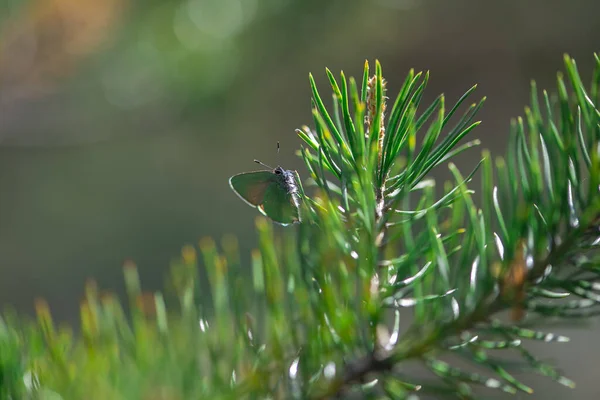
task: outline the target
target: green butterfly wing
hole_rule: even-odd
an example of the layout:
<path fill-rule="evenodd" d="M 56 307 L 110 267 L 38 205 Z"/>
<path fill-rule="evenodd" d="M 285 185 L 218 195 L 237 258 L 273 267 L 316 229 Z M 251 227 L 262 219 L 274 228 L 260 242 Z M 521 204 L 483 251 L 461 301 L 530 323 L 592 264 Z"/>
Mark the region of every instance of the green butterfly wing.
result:
<path fill-rule="evenodd" d="M 284 185 L 279 182 L 276 182 L 268 186 L 264 194 L 263 203 L 258 208 L 264 215 L 277 222 L 283 225 L 287 225 L 299 222 L 300 220 L 298 206 L 294 197 L 296 194 L 289 193 Z"/>
<path fill-rule="evenodd" d="M 282 175 L 278 175 L 270 171 L 258 171 L 256 172 L 241 173 L 230 178 L 230 186 L 238 196 L 248 204 L 259 209 L 260 212 L 272 220 L 283 225 L 287 225 L 298 222 L 300 220 L 296 194 L 288 192 L 285 181 Z"/>
<path fill-rule="evenodd" d="M 262 204 L 263 202 L 266 190 L 270 185 L 276 182 L 276 175 L 269 171 L 258 171 L 256 172 L 252 172 L 237 174 L 230 178 L 230 185 L 236 194 L 249 205 L 256 207 Z"/>

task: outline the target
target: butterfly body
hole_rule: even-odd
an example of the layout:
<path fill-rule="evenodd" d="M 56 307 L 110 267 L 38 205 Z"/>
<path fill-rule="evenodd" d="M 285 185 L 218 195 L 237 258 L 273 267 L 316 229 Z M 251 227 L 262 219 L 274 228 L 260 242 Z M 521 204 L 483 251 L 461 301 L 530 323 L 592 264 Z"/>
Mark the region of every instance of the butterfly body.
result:
<path fill-rule="evenodd" d="M 279 224 L 285 225 L 300 222 L 299 205 L 300 207 L 300 193 L 297 178 L 297 172 L 284 169 L 278 166 L 274 169 L 237 174 L 230 178 L 230 186 L 238 196 L 248 204 L 259 209 L 261 213 Z"/>

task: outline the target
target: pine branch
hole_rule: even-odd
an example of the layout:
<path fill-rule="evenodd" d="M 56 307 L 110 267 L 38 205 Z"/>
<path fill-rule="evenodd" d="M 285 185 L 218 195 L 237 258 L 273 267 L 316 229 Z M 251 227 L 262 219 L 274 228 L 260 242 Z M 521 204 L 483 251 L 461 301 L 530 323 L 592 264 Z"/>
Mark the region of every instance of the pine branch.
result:
<path fill-rule="evenodd" d="M 266 218 L 257 218 L 259 249 L 253 251 L 250 272 L 242 266 L 235 238 L 227 237 L 219 245 L 209 238 L 199 241 L 199 257 L 194 246 L 187 246 L 172 266 L 166 293 L 144 293 L 136 267 L 129 262 L 124 269 L 129 316 L 114 295 L 100 293 L 92 282 L 81 305 L 81 333 L 76 338 L 68 328 L 56 327 L 46 302 L 36 302 L 37 320 L 31 323 L 7 311 L 0 319 L 0 398 L 104 399 L 109 398 L 263 398 L 320 399 L 356 395 L 404 398 L 416 392 L 471 399 L 482 389 L 532 393 L 532 389 L 512 375 L 525 367 L 570 388 L 575 384 L 525 349 L 525 341 L 566 342 L 566 337 L 525 328 L 531 314 L 547 318 L 588 318 L 600 312 L 600 58 L 596 55 L 591 87 L 583 84 L 573 60 L 565 55 L 565 75 L 558 74 L 556 94 L 541 92 L 532 84 L 531 105 L 511 125 L 510 146 L 505 158 L 492 159 L 488 151 L 466 177 L 449 160 L 480 143 L 463 139 L 480 124 L 474 119 L 485 98 L 458 114 L 477 87 L 472 87 L 448 110 L 442 94 L 423 110 L 421 102 L 430 74 L 410 71 L 394 101 L 387 104 L 385 79 L 378 62 L 372 75 L 367 62 L 360 82 L 326 71 L 333 92 L 332 107 L 327 108 L 311 75 L 313 125 L 297 131 L 306 146 L 299 151 L 310 175 L 303 186 L 296 175 L 302 223 L 276 231 Z M 447 163 L 453 176 L 438 198 L 429 172 Z M 406 375 L 406 361 L 419 361 L 433 377 L 425 382 Z M 451 354 L 489 373 L 476 373 L 440 358 Z M 470 183 L 479 175 L 482 181 L 480 206 L 476 206 Z M 206 269 L 210 293 L 201 293 L 199 263 Z M 494 353 L 510 349 L 519 354 L 511 362 L 496 358 Z M 410 307 L 413 320 L 406 328 L 401 314 Z M 272 208 L 286 196 L 267 198 Z M 498 315 L 510 310 L 509 322 Z"/>
<path fill-rule="evenodd" d="M 449 350 L 441 343 L 469 332 L 499 326 L 493 315 L 510 308 L 516 324 L 523 318 L 525 309 L 542 293 L 551 293 L 543 286 L 559 286 L 567 291 L 571 281 L 553 282 L 561 271 L 572 265 L 571 256 L 583 250 L 578 244 L 588 234 L 598 247 L 598 219 L 600 208 L 597 183 L 591 185 L 586 193 L 580 186 L 581 178 L 596 182 L 600 173 L 598 166 L 598 109 L 583 88 L 572 59 L 565 57 L 565 63 L 575 94 L 578 122 L 574 120 L 564 82 L 559 74 L 560 131 L 556 128 L 550 101 L 545 93 L 548 116 L 544 121 L 538 108 L 535 84 L 532 89 L 532 108 L 526 108 L 526 121 L 531 133 L 527 136 L 522 118 L 513 123 L 512 141 L 517 144 L 509 152 L 509 170 L 502 159 L 496 161 L 503 185 L 493 187 L 489 153 L 484 160 L 484 203 L 481 210 L 476 209 L 464 184 L 471 179 L 462 177 L 455 167 L 450 166 L 458 185 L 436 203 L 426 196 L 425 202 L 432 206 L 404 214 L 412 215 L 412 220 L 429 216 L 428 227 L 439 236 L 440 228 L 432 212 L 439 212 L 446 207 L 466 206 L 471 229 L 476 229 L 469 244 L 477 250 L 462 247 L 463 260 L 474 259 L 469 290 L 462 300 L 462 308 L 457 297 L 439 313 L 442 322 L 426 324 L 434 319 L 421 310 L 412 326 L 393 347 L 385 349 L 375 340 L 375 347 L 365 355 L 347 362 L 343 373 L 334 379 L 320 396 L 340 395 L 354 384 L 364 384 L 368 375 L 392 371 L 395 365 L 410 359 L 430 360 L 430 353 Z M 379 139 L 377 173 L 374 179 L 376 205 L 377 247 L 384 243 L 383 237 L 391 226 L 404 225 L 401 233 L 410 238 L 410 218 L 396 223 L 388 221 L 400 201 L 408 202 L 407 193 L 419 184 L 423 170 L 428 171 L 451 152 L 454 144 L 477 124 L 467 126 L 479 106 L 472 106 L 431 158 L 431 150 L 449 116 L 444 115 L 444 98 L 440 98 L 426 110 L 413 126 L 407 123 L 404 132 L 397 132 L 399 109 L 409 110 L 407 106 L 397 107 L 413 88 L 414 76 L 411 71 L 392 112 L 387 129 L 398 137 Z M 374 142 L 371 125 L 386 107 L 384 102 L 374 107 L 373 87 L 382 87 L 381 68 L 377 65 L 377 74 L 367 81 L 367 145 Z M 394 165 L 385 161 L 397 158 L 400 147 L 388 146 L 395 141 L 402 144 L 407 152 L 407 168 L 389 181 L 394 190 L 387 201 L 386 216 L 381 205 L 389 173 L 386 167 Z M 459 290 L 465 284 L 458 279 L 451 283 L 449 276 L 451 267 L 444 246 L 434 237 L 435 253 L 444 281 L 437 293 Z M 440 111 L 437 122 L 433 122 L 425 137 L 421 151 L 415 155 L 414 133 L 434 111 L 438 106 Z M 594 286 L 594 281 L 579 282 L 569 292 L 592 301 L 599 298 L 585 290 Z M 501 213 L 497 193 L 501 188 L 505 197 L 518 206 Z M 504 379 L 509 386 L 527 392 L 531 390 L 503 371 Z M 415 91 L 411 100 L 416 101 L 407 120 L 414 122 L 416 108 L 422 92 L 423 84 Z M 583 178 L 577 164 L 579 154 L 583 155 L 589 176 Z M 423 289 L 412 288 L 417 295 L 411 302 L 417 306 L 425 298 Z M 560 173 L 568 175 L 568 185 L 560 187 L 554 180 L 561 177 Z M 491 230 L 493 212 L 501 230 L 501 236 Z M 569 387 L 573 383 L 553 372 L 550 376 Z M 332 75 L 328 72 L 336 96 L 343 99 Z M 544 143 L 545 137 L 554 139 L 558 149 Z M 539 365 L 532 361 L 532 365 L 547 375 L 548 367 Z M 313 176 L 318 186 L 328 185 L 325 179 Z M 494 234 L 497 254 L 493 255 L 490 237 Z M 394 266 L 393 261 L 379 260 L 380 265 Z M 557 155 L 560 162 L 551 163 L 549 154 Z M 405 259 L 412 262 L 420 257 L 408 254 Z M 416 245 L 411 239 L 406 241 L 407 250 Z M 597 79 L 589 92 L 597 94 Z M 487 358 L 479 353 L 479 362 L 486 364 Z M 569 136 L 577 131 L 578 144 Z M 449 220 L 461 220 L 455 211 Z M 488 269 L 483 275 L 476 275 L 481 267 Z M 521 190 L 514 185 L 518 179 L 520 172 Z M 311 157 L 304 156 L 310 169 Z M 558 214 L 553 211 L 556 206 L 564 213 Z M 486 287 L 477 293 L 475 285 Z M 487 364 L 498 373 L 500 367 Z M 305 131 L 302 138 L 310 137 L 310 131 Z M 448 316 L 447 308 L 453 310 L 454 316 Z M 457 186 L 461 194 L 453 197 Z M 375 273 L 374 280 L 380 282 L 379 274 Z M 546 176 L 545 188 L 541 172 Z M 577 144 L 582 153 L 575 153 Z M 394 296 L 396 304 L 402 297 Z M 336 153 L 330 147 L 326 153 Z M 576 200 L 572 192 L 580 193 Z M 314 112 L 326 113 L 324 108 Z M 551 202 L 544 199 L 549 193 Z"/>
<path fill-rule="evenodd" d="M 427 353 L 436 349 L 440 335 L 433 332 L 423 338 L 423 332 L 415 328 L 415 334 L 409 331 L 397 346 L 397 352 L 384 355 L 373 353 L 359 359 L 351 361 L 346 367 L 344 374 L 340 379 L 332 383 L 328 391 L 322 398 L 339 395 L 350 385 L 354 383 L 365 383 L 367 375 L 391 370 L 395 364 L 415 358 L 421 358 Z M 438 328 L 447 337 L 455 337 L 466 331 L 475 328 L 478 323 L 497 323 L 493 318 L 495 314 L 515 306 L 504 301 L 501 297 L 497 297 L 491 304 L 477 308 L 470 314 L 461 319 L 450 322 Z M 574 245 L 576 239 L 581 237 L 583 233 L 595 228 L 598 229 L 598 221 L 592 221 L 587 226 L 578 228 L 576 233 L 570 235 L 557 249 L 553 251 L 544 259 L 537 262 L 527 276 L 527 283 L 533 285 L 540 279 L 546 266 L 561 263 L 561 256 L 567 253 Z"/>

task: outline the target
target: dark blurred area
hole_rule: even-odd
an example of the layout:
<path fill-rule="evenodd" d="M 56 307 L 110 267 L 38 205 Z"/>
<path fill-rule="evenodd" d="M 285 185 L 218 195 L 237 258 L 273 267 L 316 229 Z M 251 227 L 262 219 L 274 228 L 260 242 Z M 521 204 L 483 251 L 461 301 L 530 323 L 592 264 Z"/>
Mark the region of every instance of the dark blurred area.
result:
<path fill-rule="evenodd" d="M 255 169 L 252 158 L 306 172 L 294 153 L 300 143 L 293 130 L 311 121 L 308 71 L 314 74 L 323 94 L 329 93 L 324 67 L 358 77 L 365 59 L 380 59 L 388 85 L 388 96 L 394 97 L 409 68 L 432 71 L 425 99 L 426 103 L 443 91 L 452 103 L 476 82 L 479 86 L 473 102 L 485 95 L 488 99 L 479 117 L 484 122 L 473 134 L 497 155 L 504 153 L 510 118 L 521 114 L 528 101 L 531 78 L 542 88 L 554 89 L 556 72 L 562 67 L 562 55 L 566 52 L 577 59 L 583 77 L 590 77 L 593 52 L 600 50 L 600 3 L 596 0 L 477 1 L 389 0 L 354 1 L 289 0 L 0 0 L 0 307 L 9 305 L 30 314 L 35 297 L 46 297 L 58 319 L 75 321 L 86 278 L 95 277 L 100 287 L 122 291 L 122 265 L 125 259 L 136 260 L 145 288 L 161 289 L 171 258 L 177 256 L 182 246 L 208 235 L 218 239 L 228 232 L 238 236 L 244 256 L 255 244 L 253 221 L 257 213 L 241 202 L 228 187 L 228 178 L 235 173 Z M 600 398 L 598 347 L 587 348 L 598 332 L 562 327 L 556 328 L 573 339 L 570 344 L 535 346 L 542 359 L 555 359 L 580 386 L 572 392 L 546 380 L 540 381 L 536 398 Z M 467 173 L 479 159 L 481 148 L 463 154 L 456 164 Z M 443 167 L 434 173 L 440 180 L 450 177 Z M 277 156 L 275 142 L 281 141 L 281 153 Z"/>

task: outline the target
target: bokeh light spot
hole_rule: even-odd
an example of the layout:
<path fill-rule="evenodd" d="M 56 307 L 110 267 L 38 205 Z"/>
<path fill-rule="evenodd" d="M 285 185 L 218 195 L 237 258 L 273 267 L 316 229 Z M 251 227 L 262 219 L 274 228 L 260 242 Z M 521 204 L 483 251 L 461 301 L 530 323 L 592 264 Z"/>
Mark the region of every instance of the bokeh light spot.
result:
<path fill-rule="evenodd" d="M 244 12 L 241 0 L 223 0 L 217 1 L 195 0 L 189 0 L 188 7 L 189 16 L 198 29 L 216 38 L 227 38 L 232 36 L 239 32 L 245 23 Z"/>

